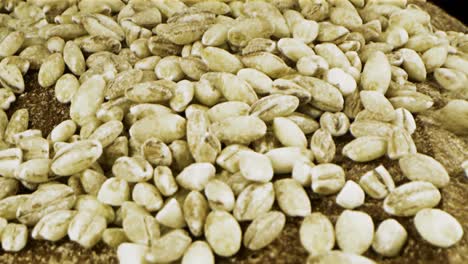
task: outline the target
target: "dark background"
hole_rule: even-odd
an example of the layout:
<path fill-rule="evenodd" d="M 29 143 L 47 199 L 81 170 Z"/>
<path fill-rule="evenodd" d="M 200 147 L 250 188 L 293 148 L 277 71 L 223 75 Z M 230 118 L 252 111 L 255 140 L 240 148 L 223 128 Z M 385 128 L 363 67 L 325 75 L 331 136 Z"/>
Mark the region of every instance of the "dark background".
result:
<path fill-rule="evenodd" d="M 445 10 L 450 14 L 456 17 L 461 21 L 466 24 L 468 24 L 468 17 L 467 13 L 468 1 L 466 0 L 432 0 L 430 1 L 441 7 Z"/>

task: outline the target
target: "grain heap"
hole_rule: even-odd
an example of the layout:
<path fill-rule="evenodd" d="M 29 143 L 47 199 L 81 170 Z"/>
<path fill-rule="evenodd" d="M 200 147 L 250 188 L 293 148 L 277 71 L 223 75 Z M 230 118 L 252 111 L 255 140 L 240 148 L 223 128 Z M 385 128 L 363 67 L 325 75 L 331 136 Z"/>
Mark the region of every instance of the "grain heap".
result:
<path fill-rule="evenodd" d="M 29 70 L 38 70 L 38 82 L 45 89 L 54 89 L 58 101 L 70 105 L 70 119 L 61 123 L 44 139 L 40 130 L 28 129 L 29 112 L 24 109 L 17 110 L 10 118 L 0 109 L 0 232 L 2 248 L 6 251 L 18 251 L 25 247 L 30 232 L 32 239 L 56 241 L 66 237 L 89 249 L 100 241 L 116 248 L 120 263 L 164 263 L 182 259 L 183 263 L 214 263 L 214 255 L 225 257 L 235 255 L 242 245 L 251 250 L 263 249 L 280 235 L 288 217 L 304 217 L 299 233 L 301 242 L 310 255 L 308 263 L 375 263 L 359 255 L 370 249 L 386 257 L 396 256 L 404 246 L 408 235 L 404 228 L 392 217 L 413 217 L 417 231 L 429 244 L 449 248 L 461 239 L 464 230 L 454 216 L 435 208 L 442 198 L 439 189 L 447 185 L 450 179 L 444 167 L 432 157 L 418 153 L 411 136 L 417 127 L 412 115 L 429 110 L 434 103 L 430 97 L 417 91 L 414 82 L 423 82 L 430 73 L 448 93 L 466 93 L 468 69 L 468 37 L 462 33 L 433 31 L 428 14 L 404 0 L 288 0 L 248 1 L 146 0 L 30 0 L 0 2 L 5 13 L 0 16 L 0 107 L 6 110 L 25 89 L 23 77 Z M 361 176 L 359 183 L 347 179 L 342 166 L 333 163 L 336 151 L 334 139 L 350 132 L 356 138 L 343 148 L 343 155 L 356 162 L 367 162 L 383 157 L 397 161 L 408 182 L 398 186 L 382 164 Z M 454 100 L 438 111 L 439 118 L 455 134 L 468 134 L 468 101 Z M 326 216 L 313 210 L 305 187 L 322 196 L 337 195 L 336 203 L 345 209 L 334 225 Z M 358 210 L 366 198 L 383 200 L 383 209 L 390 216 L 375 229 L 371 216 Z M 19 195 L 20 184 L 30 192 Z M 250 223 L 243 232 L 239 222 Z"/>

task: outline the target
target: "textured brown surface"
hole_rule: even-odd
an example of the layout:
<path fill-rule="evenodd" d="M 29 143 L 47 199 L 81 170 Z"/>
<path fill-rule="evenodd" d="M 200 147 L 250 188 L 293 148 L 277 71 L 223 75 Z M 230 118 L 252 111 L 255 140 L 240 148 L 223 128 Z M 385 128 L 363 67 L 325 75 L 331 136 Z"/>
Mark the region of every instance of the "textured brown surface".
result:
<path fill-rule="evenodd" d="M 43 88 L 38 85 L 37 78 L 37 72 L 33 73 L 29 73 L 25 76 L 25 80 L 26 89 L 24 93 L 17 97 L 11 108 L 6 112 L 9 116 L 18 109 L 27 108 L 29 113 L 30 127 L 40 129 L 45 137 L 48 135 L 55 125 L 69 118 L 69 106 L 62 104 L 55 99 L 55 93 L 53 88 Z"/>
<path fill-rule="evenodd" d="M 451 183 L 442 190 L 442 203 L 438 206 L 453 215 L 462 223 L 465 233 L 461 242 L 449 249 L 441 249 L 433 247 L 421 240 L 414 227 L 412 218 L 398 218 L 408 231 L 409 239 L 400 256 L 396 258 L 381 258 L 370 249 L 365 255 L 381 263 L 403 264 L 434 263 L 468 263 L 468 212 L 466 205 L 468 201 L 468 179 L 464 177 L 460 167 L 461 162 L 468 157 L 468 139 L 458 137 L 449 132 L 434 125 L 429 112 L 424 116 L 417 117 L 418 128 L 413 136 L 419 152 L 433 156 L 445 166 L 451 175 Z M 86 250 L 65 239 L 63 242 L 53 243 L 29 240 L 27 248 L 17 254 L 0 252 L 0 263 L 97 263 L 118 263 L 115 252 L 109 248 L 99 244 L 91 250 Z M 37 86 L 37 74 L 30 74 L 26 79 L 27 87 L 26 92 L 18 98 L 12 109 L 27 108 L 30 113 L 31 127 L 41 129 L 46 136 L 55 125 L 68 117 L 68 107 L 57 102 L 54 98 L 53 89 L 45 89 Z M 218 259 L 218 263 L 303 263 L 307 256 L 298 239 L 298 230 L 301 220 L 297 218 L 288 218 L 286 227 L 281 236 L 269 246 L 262 250 L 254 252 L 243 249 L 238 255 L 229 259 Z M 394 177 L 397 185 L 405 181 L 396 162 L 385 159 L 381 159 L 363 164 L 354 163 L 338 154 L 334 162 L 342 165 L 345 170 L 348 179 L 358 180 L 363 173 L 383 163 Z M 431 14 L 433 23 L 436 28 L 443 30 L 467 31 L 463 24 L 449 16 L 436 6 L 422 3 L 421 6 Z M 325 213 L 334 223 L 343 209 L 334 203 L 335 196 L 331 196 L 324 199 L 309 192 L 312 202 L 313 211 L 319 211 Z M 450 98 L 446 95 L 441 94 L 440 90 L 432 80 L 418 86 L 418 90 L 433 97 L 435 101 L 435 108 L 441 108 Z M 367 199 L 365 205 L 357 209 L 368 212 L 373 218 L 375 226 L 390 216 L 383 211 L 381 201 Z M 352 138 L 348 136 L 338 139 L 337 153 L 341 153 L 342 146 Z"/>

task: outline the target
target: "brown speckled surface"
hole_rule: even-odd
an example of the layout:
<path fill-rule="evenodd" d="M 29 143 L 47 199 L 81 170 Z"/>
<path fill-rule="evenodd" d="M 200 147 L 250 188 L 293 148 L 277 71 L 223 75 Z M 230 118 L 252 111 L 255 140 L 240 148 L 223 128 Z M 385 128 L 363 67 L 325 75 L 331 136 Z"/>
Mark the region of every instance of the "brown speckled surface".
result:
<path fill-rule="evenodd" d="M 413 137 L 419 152 L 430 155 L 442 163 L 450 173 L 451 181 L 449 185 L 442 190 L 442 203 L 438 206 L 454 216 L 462 223 L 465 233 L 461 242 L 448 249 L 441 249 L 431 246 L 420 238 L 414 227 L 412 218 L 398 218 L 408 231 L 409 239 L 400 256 L 395 258 L 382 258 L 370 249 L 365 255 L 381 263 L 395 264 L 450 263 L 456 264 L 468 263 L 468 211 L 466 205 L 468 201 L 468 179 L 464 177 L 460 167 L 461 162 L 468 157 L 468 139 L 459 137 L 433 124 L 430 113 L 417 117 L 418 128 Z M 118 263 L 114 250 L 100 244 L 90 250 L 84 249 L 65 239 L 57 243 L 30 240 L 26 248 L 18 253 L 7 253 L 0 251 L 0 263 L 33 263 L 37 264 L 48 263 Z M 21 108 L 30 109 L 30 127 L 41 129 L 45 137 L 54 126 L 68 117 L 68 107 L 55 101 L 53 88 L 45 89 L 37 86 L 37 74 L 29 74 L 26 78 L 27 89 L 25 93 L 19 97 L 10 111 Z M 297 218 L 288 218 L 286 226 L 280 238 L 264 249 L 254 252 L 243 249 L 237 256 L 227 259 L 218 259 L 217 263 L 303 263 L 308 255 L 298 240 L 298 230 L 301 220 Z M 385 165 L 398 184 L 405 181 L 396 162 L 385 159 L 381 159 L 363 164 L 354 163 L 338 154 L 333 162 L 343 165 L 348 179 L 358 180 L 363 173 L 381 164 Z M 421 6 L 431 14 L 433 24 L 437 29 L 461 31 L 466 32 L 466 28 L 463 24 L 447 15 L 440 8 L 428 3 L 422 3 Z M 309 192 L 312 202 L 313 211 L 320 211 L 329 216 L 333 223 L 343 209 L 334 203 L 335 196 L 331 196 L 324 199 Z M 441 94 L 440 90 L 434 82 L 429 79 L 425 84 L 418 84 L 418 90 L 434 98 L 436 108 L 440 108 L 450 99 L 447 95 Z M 376 227 L 382 220 L 389 217 L 383 210 L 381 206 L 382 202 L 367 198 L 365 205 L 359 208 L 372 216 Z M 337 153 L 341 153 L 342 146 L 352 138 L 348 136 L 338 139 L 337 148 Z"/>
<path fill-rule="evenodd" d="M 25 92 L 17 97 L 15 101 L 7 112 L 8 116 L 18 109 L 27 108 L 29 113 L 30 128 L 36 128 L 40 129 L 45 137 L 48 135 L 55 125 L 67 119 L 69 115 L 69 106 L 62 104 L 55 99 L 55 92 L 53 87 L 49 88 L 44 88 L 39 86 L 37 80 L 37 72 L 33 73 L 28 73 L 24 79 L 26 87 Z"/>

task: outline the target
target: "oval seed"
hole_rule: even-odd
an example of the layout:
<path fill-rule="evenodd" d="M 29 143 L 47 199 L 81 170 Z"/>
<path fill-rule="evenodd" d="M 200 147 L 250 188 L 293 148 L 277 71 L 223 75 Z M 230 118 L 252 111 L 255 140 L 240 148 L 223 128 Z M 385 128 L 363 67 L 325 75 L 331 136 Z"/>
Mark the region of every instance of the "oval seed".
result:
<path fill-rule="evenodd" d="M 327 195 L 336 193 L 341 190 L 341 189 L 345 183 L 345 175 L 344 171 L 341 166 L 329 163 L 324 163 L 313 167 L 311 170 L 312 180 L 312 187 L 311 185 L 313 191 L 320 194 Z"/>
<path fill-rule="evenodd" d="M 272 90 L 272 82 L 271 78 L 264 73 L 258 70 L 250 68 L 245 68 L 243 69 L 242 69 L 237 72 L 237 76 L 245 81 L 250 84 L 257 94 L 266 94 L 271 92 Z"/>
<path fill-rule="evenodd" d="M 405 49 L 400 49 L 400 53 L 402 54 L 404 60 L 403 62 L 403 66 L 404 70 L 408 73 L 409 79 L 414 81 L 421 82 L 425 80 L 427 72 L 426 73 L 426 68 L 422 59 L 417 52 L 411 49 L 403 48 Z"/>
<path fill-rule="evenodd" d="M 222 211 L 212 211 L 207 217 L 204 229 L 205 229 L 205 234 L 207 241 L 213 249 L 216 254 L 220 256 L 227 257 L 231 256 L 238 252 L 240 248 L 242 240 L 241 238 L 242 232 L 238 223 L 234 217 L 230 214 L 226 212 Z"/>
<path fill-rule="evenodd" d="M 207 242 L 199 240 L 192 243 L 185 252 L 181 262 L 183 264 L 194 264 L 199 263 L 210 264 L 214 264 L 215 262 L 215 258 L 211 248 Z"/>
<path fill-rule="evenodd" d="M 328 131 L 333 136 L 341 136 L 347 133 L 348 130 L 350 126 L 350 123 L 348 118 L 344 113 L 340 112 L 334 113 L 326 112 L 321 115 L 320 120 L 320 127 Z"/>
<path fill-rule="evenodd" d="M 58 101 L 62 103 L 69 103 L 72 99 L 76 92 L 78 91 L 80 84 L 78 80 L 74 75 L 70 74 L 63 74 L 57 81 L 55 85 L 55 95 Z"/>
<path fill-rule="evenodd" d="M 249 225 L 244 234 L 243 242 L 244 246 L 251 250 L 257 250 L 261 249 L 265 247 L 274 241 L 281 233 L 284 228 L 286 222 L 286 218 L 284 214 L 280 212 L 276 211 L 272 211 L 258 217 Z"/>
<path fill-rule="evenodd" d="M 417 152 L 416 146 L 412 139 L 410 134 L 406 130 L 402 129 L 393 129 L 393 130 L 388 141 L 388 147 L 387 154 L 390 159 L 397 159 L 405 156 L 406 155 L 412 154 Z"/>
<path fill-rule="evenodd" d="M 372 247 L 375 251 L 381 255 L 388 257 L 392 257 L 397 256 L 402 248 L 406 242 L 408 235 L 404 227 L 394 219 L 386 219 L 379 225 L 376 231 Z"/>
<path fill-rule="evenodd" d="M 43 87 L 49 87 L 55 84 L 58 79 L 63 75 L 65 68 L 64 58 L 63 60 L 62 54 L 58 53 L 54 53 L 47 58 L 41 66 L 39 70 L 38 79 L 39 84 Z"/>
<path fill-rule="evenodd" d="M 207 112 L 207 113 L 209 117 L 212 122 L 218 122 L 230 117 L 243 116 L 249 115 L 248 114 L 250 109 L 249 105 L 243 102 L 235 101 L 228 101 L 230 102 L 226 102 L 220 103 L 210 108 Z"/>
<path fill-rule="evenodd" d="M 449 91 L 456 91 L 462 89 L 467 82 L 468 81 L 466 75 L 459 71 L 453 69 L 443 68 L 437 68 L 434 72 L 434 76 L 436 80 L 441 86 L 443 88 Z"/>
<path fill-rule="evenodd" d="M 165 166 L 159 166 L 154 169 L 154 172 L 153 179 L 156 186 L 163 196 L 170 196 L 177 192 L 178 188 L 178 186 L 173 176 L 171 169 Z"/>
<path fill-rule="evenodd" d="M 151 216 L 147 215 L 142 215 L 135 214 L 126 216 L 123 220 L 123 229 L 128 239 L 133 242 L 136 243 L 151 246 L 160 236 L 160 230 L 159 225 L 155 218 Z"/>
<path fill-rule="evenodd" d="M 216 47 L 208 47 L 202 50 L 201 56 L 206 65 L 213 71 L 220 72 L 237 73 L 243 66 L 242 62 L 238 58 L 227 51 Z"/>
<path fill-rule="evenodd" d="M 197 191 L 191 191 L 187 196 L 184 202 L 183 207 L 183 212 L 184 218 L 192 235 L 198 237 L 203 235 L 203 229 L 205 224 L 206 218 L 209 212 L 209 206 L 207 201 L 204 195 Z"/>
<path fill-rule="evenodd" d="M 112 223 L 115 219 L 115 215 L 114 211 L 112 207 L 99 201 L 94 195 L 80 195 L 77 199 L 77 200 L 74 206 L 74 209 L 78 211 L 86 211 L 95 214 L 103 216 L 106 219 L 107 223 Z"/>
<path fill-rule="evenodd" d="M 272 78 L 278 78 L 285 75 L 290 72 L 291 72 L 291 68 L 285 63 L 283 59 L 269 52 L 257 52 L 242 56 L 242 62 L 246 67 L 255 69 L 260 71 Z"/>
<path fill-rule="evenodd" d="M 97 196 L 98 200 L 106 204 L 114 206 L 119 206 L 124 202 L 129 200 L 130 196 L 130 189 L 128 183 L 124 179 L 114 178 L 108 178 L 102 185 L 99 191 Z"/>
<path fill-rule="evenodd" d="M 173 96 L 172 88 L 175 87 L 175 83 L 171 82 L 171 80 L 165 81 L 167 80 L 162 80 L 158 81 L 150 81 L 138 83 L 132 86 L 128 87 L 125 91 L 125 96 L 132 101 L 139 103 L 158 103 L 162 102 L 169 101 Z"/>
<path fill-rule="evenodd" d="M 355 79 L 349 74 L 347 73 L 343 70 L 339 68 L 333 68 L 328 71 L 327 71 L 325 76 L 325 80 L 331 84 L 337 87 L 344 96 L 350 95 L 351 94 L 356 90 L 357 86 Z"/>
<path fill-rule="evenodd" d="M 399 161 L 400 167 L 404 175 L 413 181 L 426 181 L 431 183 L 435 186 L 439 188 L 446 186 L 449 182 L 450 178 L 445 168 L 438 161 L 433 158 L 423 154 L 416 153 L 403 156 Z"/>
<path fill-rule="evenodd" d="M 345 184 L 344 186 L 338 194 L 336 198 L 336 203 L 342 207 L 348 209 L 353 209 L 360 206 L 364 204 L 365 194 L 361 187 L 356 183 L 354 181 L 348 180 Z"/>
<path fill-rule="evenodd" d="M 378 166 L 378 167 L 364 174 L 361 178 L 359 182 L 360 185 L 367 194 L 371 197 L 375 199 L 382 199 L 386 197 L 389 193 L 395 189 L 395 185 L 392 177 L 382 164 Z"/>
<path fill-rule="evenodd" d="M 72 73 L 78 76 L 82 75 L 85 71 L 86 69 L 86 65 L 84 56 L 81 50 L 77 44 L 73 41 L 67 41 L 64 47 L 63 52 L 63 58 L 65 63 Z"/>
<path fill-rule="evenodd" d="M 260 138 L 266 134 L 266 126 L 264 122 L 259 118 L 255 116 L 240 116 L 236 117 L 233 117 L 214 123 L 209 128 L 220 141 L 229 143 L 248 144 L 251 142 Z"/>
<path fill-rule="evenodd" d="M 144 207 L 148 212 L 154 212 L 162 208 L 163 204 L 163 200 L 161 195 L 158 189 L 153 185 L 145 182 L 141 182 L 136 184 L 133 188 L 132 193 L 132 199 L 138 204 Z"/>
<path fill-rule="evenodd" d="M 26 226 L 22 224 L 9 223 L 3 230 L 3 233 L 1 239 L 2 247 L 4 251 L 11 252 L 17 252 L 23 249 L 26 245 L 28 238 L 28 231 Z"/>
<path fill-rule="evenodd" d="M 78 243 L 82 246 L 86 248 L 90 248 L 94 246 L 101 238 L 102 234 L 107 226 L 105 218 L 99 215 L 94 215 L 90 213 L 86 212 L 78 212 L 71 221 L 68 228 L 68 235 L 70 240 L 74 241 Z"/>
<path fill-rule="evenodd" d="M 118 246 L 117 253 L 117 255 L 119 262 L 124 263 L 147 263 L 145 256 L 149 250 L 149 246 L 133 243 L 123 243 Z"/>
<path fill-rule="evenodd" d="M 377 117 L 375 118 L 382 121 L 391 121 L 395 119 L 395 111 L 392 105 L 388 99 L 381 93 L 377 91 L 361 91 L 360 96 L 362 104 L 366 110 L 370 112 Z"/>
<path fill-rule="evenodd" d="M 323 128 L 319 128 L 321 129 L 316 130 L 311 138 L 310 143 L 310 148 L 314 155 L 314 157 L 318 163 L 328 163 L 332 161 L 335 157 L 336 147 L 334 141 L 330 132 Z"/>
<path fill-rule="evenodd" d="M 307 44 L 311 43 L 318 37 L 319 33 L 319 25 L 316 21 L 303 19 L 302 20 L 294 24 L 292 28 L 292 34 L 294 38 L 302 41 Z"/>
<path fill-rule="evenodd" d="M 361 80 L 361 84 L 364 90 L 378 91 L 384 95 L 390 85 L 391 77 L 391 66 L 389 63 L 387 58 L 384 53 L 378 51 L 375 52 L 368 58 L 363 70 Z"/>
<path fill-rule="evenodd" d="M 95 130 L 88 137 L 88 139 L 93 140 L 98 140 L 101 144 L 103 148 L 104 148 L 112 144 L 117 137 L 122 133 L 124 127 L 122 122 L 117 120 L 111 120 L 95 128 Z"/>
<path fill-rule="evenodd" d="M 0 108 L 4 110 L 8 110 L 10 107 L 11 103 L 13 103 L 16 99 L 16 97 L 12 91 L 8 88 L 0 88 Z"/>
<path fill-rule="evenodd" d="M 278 117 L 273 120 L 273 128 L 275 135 L 281 143 L 283 145 L 287 147 L 296 147 L 307 148 L 307 140 L 304 133 L 302 131 L 294 122 L 287 118 L 282 117 Z"/>
<path fill-rule="evenodd" d="M 421 209 L 416 215 L 414 219 L 414 223 L 416 228 L 418 232 L 423 238 L 423 239 L 431 244 L 439 247 L 446 248 L 451 246 L 457 243 L 462 238 L 463 234 L 463 229 L 461 225 L 454 217 L 447 213 L 439 209 Z"/>
<path fill-rule="evenodd" d="M 292 178 L 299 182 L 302 186 L 306 187 L 311 185 L 311 169 L 315 166 L 312 162 L 304 160 L 305 161 L 299 161 L 295 163 L 293 169 L 292 174 Z"/>
<path fill-rule="evenodd" d="M 186 132 L 186 121 L 183 117 L 173 114 L 169 114 L 155 115 L 151 115 L 139 120 L 132 125 L 130 129 L 130 135 L 140 142 L 144 142 L 148 139 L 152 137 L 157 138 L 165 143 L 170 143 L 175 140 L 180 139 L 184 137 Z"/>
<path fill-rule="evenodd" d="M 273 205 L 275 199 L 274 195 L 274 188 L 272 183 L 252 183 L 239 194 L 237 198 L 235 207 L 233 213 L 235 218 L 240 221 L 246 221 L 254 219 L 260 215 L 269 211 Z"/>
<path fill-rule="evenodd" d="M 265 121 L 272 121 L 276 117 L 287 116 L 295 111 L 299 105 L 299 100 L 297 97 L 289 95 L 274 94 L 262 98 L 252 105 L 250 110 L 250 114 L 256 116 Z"/>
<path fill-rule="evenodd" d="M 18 109 L 11 115 L 10 120 L 7 125 L 4 131 L 3 138 L 4 141 L 8 143 L 13 144 L 14 142 L 14 135 L 21 132 L 25 131 L 27 129 L 29 120 L 29 113 L 27 109 Z"/>
<path fill-rule="evenodd" d="M 16 169 L 15 173 L 15 177 L 21 180 L 33 183 L 41 183 L 49 181 L 49 174 L 51 173 L 50 168 L 51 163 L 50 159 L 32 159 L 23 163 Z"/>
<path fill-rule="evenodd" d="M 66 120 L 59 124 L 51 131 L 50 136 L 51 141 L 55 143 L 56 142 L 66 142 L 75 132 L 77 127 L 75 123 L 71 120 Z"/>
<path fill-rule="evenodd" d="M 239 158 L 238 159 L 239 168 L 242 175 L 244 177 L 248 180 L 258 182 L 269 182 L 273 177 L 274 172 L 271 163 L 270 159 L 265 155 L 251 151 L 241 151 L 237 154 Z"/>
<path fill-rule="evenodd" d="M 249 151 L 247 150 L 251 150 L 249 148 L 243 145 L 237 144 L 231 144 L 233 145 L 226 146 L 221 152 L 218 156 L 216 160 L 216 164 L 222 168 L 232 173 L 236 173 L 240 170 L 239 165 L 240 153 L 244 150 Z"/>
<path fill-rule="evenodd" d="M 365 162 L 373 160 L 383 156 L 387 151 L 387 142 L 384 138 L 376 137 L 366 136 L 355 139 L 346 145 L 345 146 L 342 151 L 344 155 L 356 162 Z"/>
<path fill-rule="evenodd" d="M 227 38 L 229 42 L 233 45 L 242 47 L 247 45 L 249 41 L 255 38 L 269 38 L 274 32 L 274 28 L 270 21 L 263 18 L 254 17 L 256 18 L 248 18 L 241 20 L 228 30 L 227 34 Z"/>
<path fill-rule="evenodd" d="M 76 200 L 76 196 L 72 189 L 66 185 L 57 183 L 52 183 L 47 185 L 42 185 L 29 196 L 27 200 L 20 204 L 16 212 L 16 217 L 20 222 L 30 226 L 34 225 L 45 215 L 54 211 L 70 209 L 74 204 Z"/>
<path fill-rule="evenodd" d="M 214 210 L 223 210 L 229 212 L 233 210 L 235 203 L 235 199 L 234 194 L 230 187 L 225 183 L 221 180 L 213 179 L 208 182 L 205 188 L 204 192 L 210 206 Z"/>
<path fill-rule="evenodd" d="M 86 119 L 90 117 L 95 115 L 99 107 L 102 103 L 104 98 L 105 86 L 106 82 L 102 76 L 95 75 L 83 82 L 78 90 L 73 97 L 71 101 L 70 110 L 70 118 L 80 125 L 83 125 Z"/>
<path fill-rule="evenodd" d="M 172 199 L 167 200 L 165 204 L 161 210 L 157 213 L 156 218 L 157 219 L 159 223 L 168 227 L 175 228 L 183 228 L 186 224 L 184 220 L 184 218 L 182 208 L 179 202 L 174 198 L 170 198 Z"/>
<path fill-rule="evenodd" d="M 353 253 L 357 254 L 361 254 L 365 252 L 371 245 L 373 240 L 374 234 L 374 225 L 371 217 L 367 214 L 363 212 L 357 211 L 345 210 L 338 218 L 335 228 L 336 230 L 336 237 L 338 246 L 344 251 Z"/>
<path fill-rule="evenodd" d="M 147 161 L 153 165 L 157 166 L 161 165 L 162 166 L 170 166 L 172 163 L 172 154 L 169 147 L 161 141 L 156 138 L 150 138 L 144 142 L 141 146 L 141 151 L 142 155 Z"/>
<path fill-rule="evenodd" d="M 163 80 L 175 81 L 179 81 L 184 78 L 184 73 L 182 69 L 181 68 L 180 62 L 180 58 L 175 56 L 169 56 L 162 58 L 157 64 L 155 68 L 155 72 L 158 79 Z"/>
<path fill-rule="evenodd" d="M 193 190 L 202 191 L 210 179 L 214 178 L 216 170 L 214 166 L 210 163 L 194 163 L 185 168 L 176 178 L 178 184 L 182 187 L 189 190 Z"/>
<path fill-rule="evenodd" d="M 441 195 L 438 189 L 432 184 L 428 182 L 418 181 L 414 181 L 399 186 L 395 189 L 385 198 L 383 206 L 385 211 L 391 215 L 402 216 L 412 216 L 422 209 L 435 207 L 441 201 Z"/>
<path fill-rule="evenodd" d="M 300 73 L 306 76 L 313 76 L 320 75 L 328 71 L 329 67 L 328 63 L 325 59 L 320 56 L 316 55 L 312 55 L 314 56 L 303 57 L 298 60 L 296 64 L 296 67 L 299 72 Z M 330 80 L 326 80 L 329 82 L 334 85 L 336 85 L 332 82 L 330 82 L 333 78 L 328 79 Z"/>
<path fill-rule="evenodd" d="M 220 23 L 218 23 L 213 25 L 204 33 L 201 41 L 203 45 L 208 46 L 219 46 L 225 44 L 228 38 L 228 32 L 230 28 L 228 24 Z"/>
<path fill-rule="evenodd" d="M 311 213 L 311 207 L 309 198 L 303 187 L 300 184 L 300 183 L 293 179 L 284 179 L 275 181 L 274 186 L 276 199 L 280 208 L 283 212 L 289 216 L 301 216 L 303 217 Z"/>
<path fill-rule="evenodd" d="M 315 55 L 315 52 L 308 46 L 303 42 L 300 40 L 293 38 L 283 38 L 278 41 L 278 48 L 280 52 L 290 59 L 296 62 L 301 58 L 313 55 Z"/>
<path fill-rule="evenodd" d="M 58 241 L 66 236 L 69 224 L 77 212 L 69 210 L 60 210 L 46 215 L 37 223 L 32 231 L 32 238 L 37 240 L 41 239 L 51 241 Z"/>
<path fill-rule="evenodd" d="M 293 169 L 294 165 L 297 161 L 313 161 L 313 155 L 310 150 L 304 149 L 297 147 L 280 147 L 268 151 L 265 155 L 269 157 L 275 174 L 291 173 Z"/>
<path fill-rule="evenodd" d="M 144 159 L 140 157 L 121 157 L 117 159 L 112 167 L 112 171 L 116 178 L 120 178 L 125 180 L 129 182 L 143 182 L 149 180 L 153 175 L 153 169 L 150 163 Z"/>
<path fill-rule="evenodd" d="M 335 235 L 334 228 L 331 222 L 328 217 L 319 212 L 315 212 L 305 217 L 301 224 L 299 231 L 300 239 L 302 246 L 309 252 L 311 256 L 318 256 L 332 250 L 334 246 L 335 242 Z"/>

